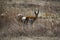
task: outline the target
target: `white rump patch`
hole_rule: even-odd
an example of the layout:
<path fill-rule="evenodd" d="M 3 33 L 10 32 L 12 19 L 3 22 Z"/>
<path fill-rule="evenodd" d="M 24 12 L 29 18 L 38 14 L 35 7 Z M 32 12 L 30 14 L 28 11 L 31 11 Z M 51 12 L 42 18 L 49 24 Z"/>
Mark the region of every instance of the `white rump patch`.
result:
<path fill-rule="evenodd" d="M 26 17 L 22 17 L 22 21 L 24 19 L 26 19 Z"/>

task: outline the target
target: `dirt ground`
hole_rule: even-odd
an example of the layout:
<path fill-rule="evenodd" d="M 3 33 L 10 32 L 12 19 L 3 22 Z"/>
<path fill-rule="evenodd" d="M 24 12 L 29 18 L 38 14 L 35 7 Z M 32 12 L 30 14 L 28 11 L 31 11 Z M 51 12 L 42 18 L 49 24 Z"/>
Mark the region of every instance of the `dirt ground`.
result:
<path fill-rule="evenodd" d="M 28 37 L 23 36 L 19 37 L 9 37 L 1 38 L 0 40 L 60 40 L 60 38 L 58 37 L 41 37 L 43 36 L 39 37 L 34 37 L 36 36 L 32 37 Z"/>

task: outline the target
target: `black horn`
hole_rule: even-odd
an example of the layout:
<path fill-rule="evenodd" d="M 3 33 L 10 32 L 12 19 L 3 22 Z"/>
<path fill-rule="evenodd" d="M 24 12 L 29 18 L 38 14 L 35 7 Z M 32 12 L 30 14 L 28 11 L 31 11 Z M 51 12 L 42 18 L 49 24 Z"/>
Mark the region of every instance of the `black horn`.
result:
<path fill-rule="evenodd" d="M 38 16 L 39 12 L 39 10 L 35 10 L 34 12 L 36 17 Z"/>

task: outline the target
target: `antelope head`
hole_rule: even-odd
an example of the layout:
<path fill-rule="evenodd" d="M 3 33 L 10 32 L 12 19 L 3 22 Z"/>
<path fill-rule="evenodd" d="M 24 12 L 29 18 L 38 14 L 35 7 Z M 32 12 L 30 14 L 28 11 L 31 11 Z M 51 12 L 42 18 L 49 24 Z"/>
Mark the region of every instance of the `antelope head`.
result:
<path fill-rule="evenodd" d="M 40 10 L 35 10 L 37 11 L 34 11 L 36 17 L 38 17 L 39 11 Z"/>

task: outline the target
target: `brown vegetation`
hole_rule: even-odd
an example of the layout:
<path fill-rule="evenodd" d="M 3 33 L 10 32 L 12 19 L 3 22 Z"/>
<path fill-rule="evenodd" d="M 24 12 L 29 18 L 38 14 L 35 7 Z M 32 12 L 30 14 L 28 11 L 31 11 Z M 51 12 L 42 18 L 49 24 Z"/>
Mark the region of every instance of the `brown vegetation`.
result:
<path fill-rule="evenodd" d="M 31 25 L 29 22 L 28 24 L 25 24 L 19 21 L 18 21 L 18 18 L 17 15 L 20 13 L 20 14 L 23 14 L 24 16 L 36 16 L 34 15 L 34 11 L 36 8 L 42 10 L 39 8 L 41 6 L 37 5 L 37 6 L 35 5 L 33 6 L 31 4 L 30 5 L 26 4 L 26 5 L 25 4 L 23 5 L 24 6 L 20 5 L 20 7 L 19 6 L 18 7 L 16 5 L 12 6 L 12 5 L 8 5 L 6 4 L 6 8 L 4 9 L 5 11 L 3 13 L 0 14 L 0 36 L 4 37 L 5 36 L 6 37 L 8 35 L 8 36 L 22 36 L 23 34 L 24 36 L 49 36 L 49 37 L 53 37 L 54 36 L 54 37 L 60 37 L 60 19 L 58 18 L 56 19 L 56 18 L 54 18 L 52 19 L 52 18 L 49 18 L 47 19 L 47 18 L 44 19 L 44 18 L 37 18 L 37 20 L 33 23 L 33 25 Z M 48 11 L 48 8 L 46 6 L 42 7 L 44 13 L 45 12 L 45 8 Z M 26 5 L 29 5 L 26 7 Z M 34 6 L 36 6 L 35 8 Z M 24 5 L 25 5 L 25 6 Z M 29 7 L 30 6 L 30 7 Z M 32 6 L 32 7 L 31 6 Z M 39 6 L 39 7 L 38 6 Z M 32 8 L 33 7 L 33 8 Z M 44 9 L 43 8 L 44 8 Z M 47 8 L 47 9 L 46 8 Z M 49 15 L 49 14 L 48 14 Z M 55 15 L 56 15 L 56 14 Z"/>

